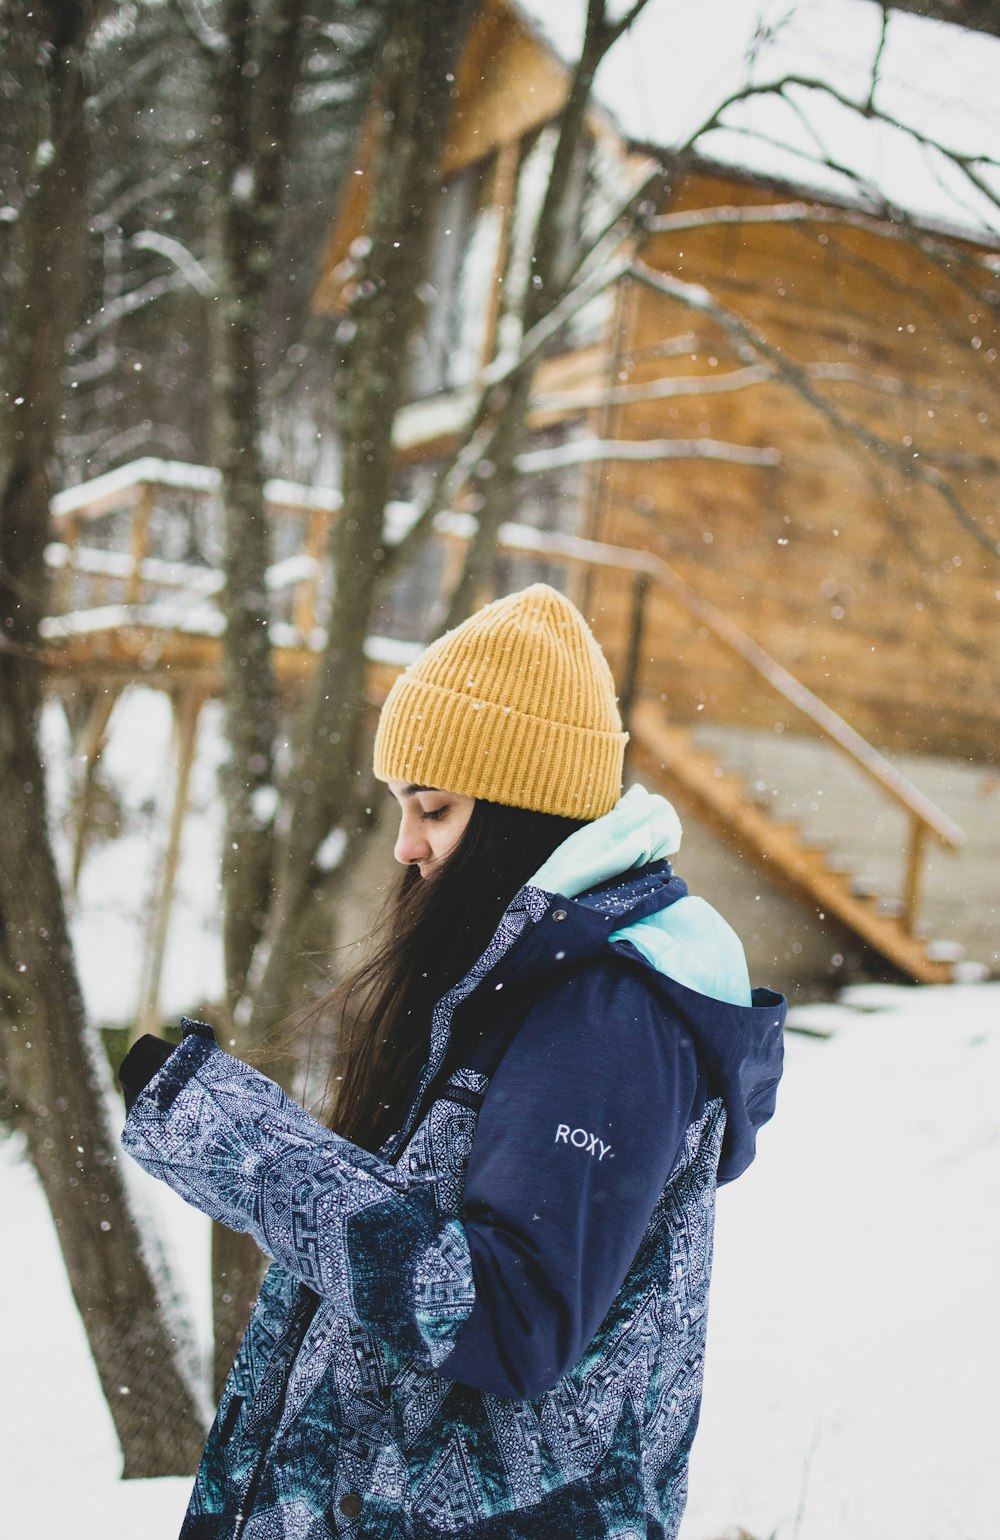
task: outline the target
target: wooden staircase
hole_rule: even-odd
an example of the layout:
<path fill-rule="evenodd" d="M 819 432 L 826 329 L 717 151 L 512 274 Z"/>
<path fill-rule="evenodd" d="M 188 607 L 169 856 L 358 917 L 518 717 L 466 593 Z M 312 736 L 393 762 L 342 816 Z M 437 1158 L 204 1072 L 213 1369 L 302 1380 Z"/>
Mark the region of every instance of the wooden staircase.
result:
<path fill-rule="evenodd" d="M 631 613 L 625 660 L 617 681 L 634 761 L 646 778 L 757 865 L 772 881 L 823 918 L 845 926 L 907 976 L 921 982 L 950 982 L 957 948 L 923 939 L 918 919 L 924 855 L 928 840 L 955 850 L 965 841 L 961 830 L 869 743 L 655 554 L 509 524 L 502 527 L 497 544 L 504 553 L 554 565 L 552 579 L 577 598 L 589 572 L 624 585 L 624 603 L 613 606 L 614 625 L 600 608 L 595 630 L 610 654 L 620 654 L 622 613 Z M 158 497 L 182 496 L 193 503 L 218 495 L 217 471 L 145 459 L 57 497 L 53 503 L 54 541 L 45 554 L 56 575 L 53 611 L 42 627 L 50 679 L 73 675 L 76 688 L 93 693 L 92 714 L 81 735 L 81 752 L 90 770 L 106 729 L 106 700 L 132 679 L 169 690 L 190 730 L 181 742 L 170 852 L 179 842 L 199 702 L 222 689 L 220 632 L 224 623 L 216 602 L 223 574 L 166 560 L 149 544 L 152 515 Z M 907 820 L 910 831 L 900 898 L 891 902 L 867 890 L 797 826 L 780 820 L 742 778 L 730 772 L 683 727 L 667 723 L 659 697 L 642 694 L 639 684 L 645 604 L 654 588 L 667 595 L 695 625 L 742 665 L 816 736 L 849 761 Z M 274 612 L 270 629 L 276 677 L 286 689 L 298 689 L 311 674 L 325 638 L 317 598 L 329 524 L 338 514 L 337 496 L 272 482 L 264 490 L 274 518 L 296 517 L 305 531 L 300 550 L 274 565 L 267 577 Z M 368 697 L 377 705 L 393 678 L 420 645 L 371 637 L 368 642 Z M 435 538 L 447 546 L 444 574 L 457 572 L 476 523 L 468 514 L 441 514 L 435 522 Z M 96 521 L 112 517 L 116 520 L 114 537 L 87 538 Z M 76 864 L 82 854 L 84 799 Z"/>
<path fill-rule="evenodd" d="M 909 929 L 902 901 L 895 905 L 871 892 L 858 892 L 858 885 L 821 846 L 812 843 L 797 824 L 778 820 L 762 806 L 742 777 L 726 770 L 716 755 L 696 743 L 688 728 L 668 724 L 658 702 L 641 698 L 633 704 L 630 721 L 632 759 L 650 787 L 658 789 L 715 832 L 756 865 L 773 884 L 816 911 L 820 919 L 834 918 L 910 978 L 927 983 L 947 983 L 953 979 L 953 961 L 934 956 L 934 943 Z"/>

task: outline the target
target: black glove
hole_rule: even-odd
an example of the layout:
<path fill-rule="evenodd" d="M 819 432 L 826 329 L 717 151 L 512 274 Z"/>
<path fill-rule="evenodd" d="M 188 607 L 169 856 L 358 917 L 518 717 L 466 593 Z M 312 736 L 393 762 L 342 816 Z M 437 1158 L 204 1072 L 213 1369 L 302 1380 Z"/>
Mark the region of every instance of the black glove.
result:
<path fill-rule="evenodd" d="M 118 1076 L 124 1095 L 126 1112 L 130 1111 L 136 1099 L 166 1062 L 174 1050 L 175 1045 L 147 1033 L 137 1041 L 126 1055 L 119 1069 Z"/>

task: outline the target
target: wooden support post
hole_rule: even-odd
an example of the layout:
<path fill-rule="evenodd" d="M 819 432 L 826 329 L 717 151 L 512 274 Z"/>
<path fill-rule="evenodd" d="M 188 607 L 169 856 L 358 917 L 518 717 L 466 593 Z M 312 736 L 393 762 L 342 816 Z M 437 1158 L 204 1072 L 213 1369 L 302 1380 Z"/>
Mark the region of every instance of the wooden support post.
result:
<path fill-rule="evenodd" d="M 480 364 L 485 367 L 492 359 L 496 350 L 497 330 L 501 309 L 503 282 L 507 267 L 509 242 L 516 196 L 517 175 L 520 153 L 520 145 L 517 139 L 499 145 L 496 154 L 492 199 L 493 206 L 500 209 L 500 225 L 491 284 L 487 299 L 487 309 Z"/>
<path fill-rule="evenodd" d="M 442 607 L 442 614 L 446 612 L 451 593 L 460 579 L 469 542 L 466 537 L 450 536 L 446 539 L 438 599 Z"/>
<path fill-rule="evenodd" d="M 914 935 L 917 924 L 923 874 L 923 857 L 927 830 L 923 822 L 914 816 L 910 823 L 910 834 L 903 900 L 903 924 L 908 934 Z"/>
<path fill-rule="evenodd" d="M 173 698 L 176 769 L 173 803 L 157 893 L 146 948 L 134 1039 L 156 1029 L 160 985 L 185 817 L 189 798 L 190 776 L 196 743 L 198 722 L 203 700 L 200 694 L 189 691 Z"/>
<path fill-rule="evenodd" d="M 641 651 L 648 580 L 647 575 L 639 573 L 633 581 L 633 598 L 629 639 L 620 697 L 620 709 L 624 724 L 627 728 L 638 687 L 638 678 L 641 665 Z"/>
<path fill-rule="evenodd" d="M 149 527 L 155 501 L 156 488 L 151 482 L 142 485 L 133 516 L 130 541 L 132 568 L 127 580 L 125 602 L 130 605 L 139 604 L 142 593 L 141 564 L 147 554 Z"/>
<path fill-rule="evenodd" d="M 121 686 L 105 686 L 95 695 L 84 723 L 76 738 L 75 756 L 80 763 L 75 788 L 71 881 L 71 891 L 76 894 L 87 842 L 96 770 L 105 746 L 109 719 L 121 692 Z"/>
<path fill-rule="evenodd" d="M 292 617 L 293 623 L 306 642 L 316 623 L 316 602 L 319 578 L 319 567 L 323 559 L 331 514 L 326 509 L 314 508 L 309 512 L 305 546 L 305 553 L 317 563 L 316 569 L 296 586 Z"/>

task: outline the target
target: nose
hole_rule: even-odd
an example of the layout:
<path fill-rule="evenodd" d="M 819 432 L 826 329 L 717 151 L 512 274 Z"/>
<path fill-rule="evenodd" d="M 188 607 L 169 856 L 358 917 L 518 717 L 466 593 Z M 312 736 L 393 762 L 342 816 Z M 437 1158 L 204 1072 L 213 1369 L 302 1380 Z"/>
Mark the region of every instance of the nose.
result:
<path fill-rule="evenodd" d="M 396 861 L 403 865 L 410 865 L 430 860 L 431 850 L 427 840 L 418 827 L 411 826 L 405 816 L 401 822 L 393 853 Z"/>

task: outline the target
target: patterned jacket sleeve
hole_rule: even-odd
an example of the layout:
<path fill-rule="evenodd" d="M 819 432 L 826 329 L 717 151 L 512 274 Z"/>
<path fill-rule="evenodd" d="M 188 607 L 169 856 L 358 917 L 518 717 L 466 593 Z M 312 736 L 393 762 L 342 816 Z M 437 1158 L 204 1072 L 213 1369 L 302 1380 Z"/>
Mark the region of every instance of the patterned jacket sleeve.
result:
<path fill-rule="evenodd" d="M 185 1021 L 183 1041 L 135 1102 L 125 1123 L 122 1145 L 148 1173 L 162 1179 L 187 1201 L 234 1230 L 247 1232 L 282 1266 L 367 1329 L 432 1368 L 447 1354 L 474 1301 L 469 1250 L 459 1221 L 441 1221 L 428 1182 L 414 1178 L 336 1135 L 288 1098 L 276 1083 L 217 1047 L 210 1027 Z"/>

